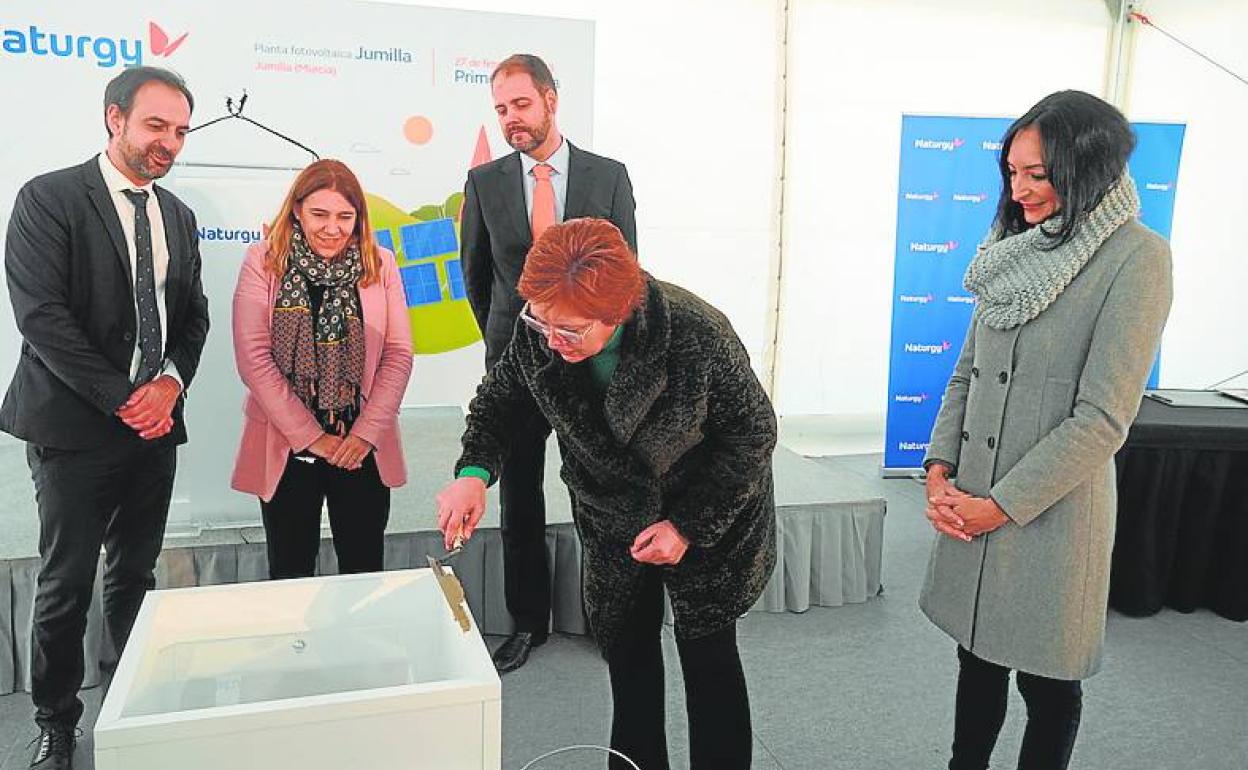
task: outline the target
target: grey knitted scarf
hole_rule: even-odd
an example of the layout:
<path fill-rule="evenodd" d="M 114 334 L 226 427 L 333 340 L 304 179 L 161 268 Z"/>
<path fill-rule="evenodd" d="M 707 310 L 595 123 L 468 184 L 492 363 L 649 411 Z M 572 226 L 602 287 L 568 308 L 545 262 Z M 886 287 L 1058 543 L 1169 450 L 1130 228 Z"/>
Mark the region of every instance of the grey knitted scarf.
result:
<path fill-rule="evenodd" d="M 997 225 L 981 245 L 967 270 L 964 280 L 964 287 L 978 298 L 978 317 L 990 327 L 1002 330 L 1013 328 L 1033 319 L 1050 306 L 1087 263 L 1100 246 L 1123 224 L 1137 216 L 1140 204 L 1135 184 L 1125 170 L 1121 178 L 1110 187 L 1100 202 L 1075 228 L 1071 239 L 1055 249 L 1045 250 L 1050 234 L 1057 232 L 1062 223 L 1061 214 L 1023 232 L 1003 238 L 1001 228 Z"/>

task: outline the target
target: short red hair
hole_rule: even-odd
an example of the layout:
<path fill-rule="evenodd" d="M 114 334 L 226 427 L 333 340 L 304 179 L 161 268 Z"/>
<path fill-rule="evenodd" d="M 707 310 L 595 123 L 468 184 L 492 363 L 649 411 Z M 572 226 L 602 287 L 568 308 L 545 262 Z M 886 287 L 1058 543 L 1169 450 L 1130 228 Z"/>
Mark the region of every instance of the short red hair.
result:
<path fill-rule="evenodd" d="M 519 294 L 527 301 L 551 306 L 608 324 L 624 323 L 641 303 L 645 289 L 645 278 L 637 259 L 618 228 L 607 219 L 581 218 L 549 226 L 529 251 L 518 285 Z"/>

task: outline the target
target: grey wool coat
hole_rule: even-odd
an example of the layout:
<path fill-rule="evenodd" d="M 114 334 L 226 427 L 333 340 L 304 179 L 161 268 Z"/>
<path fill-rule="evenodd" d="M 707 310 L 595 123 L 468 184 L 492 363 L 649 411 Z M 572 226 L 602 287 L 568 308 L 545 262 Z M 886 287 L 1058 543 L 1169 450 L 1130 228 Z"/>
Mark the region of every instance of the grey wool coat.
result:
<path fill-rule="evenodd" d="M 510 433 L 540 412 L 554 429 L 562 455 L 561 477 L 569 489 L 574 519 L 583 545 L 583 593 L 591 628 L 604 654 L 617 638 L 623 617 L 632 609 L 644 567 L 628 554 L 635 537 L 649 525 L 666 518 L 691 544 L 679 565 L 660 567 L 672 604 L 678 638 L 697 638 L 722 629 L 755 604 L 775 565 L 775 515 L 771 459 L 777 436 L 773 407 L 749 365 L 748 354 L 724 315 L 685 289 L 648 278 L 644 303 L 623 326 L 619 362 L 604 397 L 593 383 L 588 363 L 569 364 L 547 347 L 541 335 L 518 323 L 511 342 L 487 375 L 470 404 L 457 472 L 467 464 L 485 468 L 497 479 Z"/>
<path fill-rule="evenodd" d="M 1032 320 L 1009 330 L 993 329 L 974 317 L 937 418 L 925 464 L 941 461 L 955 468 L 957 487 L 971 494 L 994 499 L 1010 518 L 1005 526 L 967 542 L 937 534 L 920 600 L 923 612 L 962 646 L 989 662 L 1051 678 L 1073 680 L 1089 677 L 1100 667 L 1116 514 L 1116 492 L 1113 456 L 1123 443 L 1138 407 L 1170 307 L 1172 294 L 1170 250 L 1164 240 L 1133 219 L 1114 232 L 1051 305 Z"/>

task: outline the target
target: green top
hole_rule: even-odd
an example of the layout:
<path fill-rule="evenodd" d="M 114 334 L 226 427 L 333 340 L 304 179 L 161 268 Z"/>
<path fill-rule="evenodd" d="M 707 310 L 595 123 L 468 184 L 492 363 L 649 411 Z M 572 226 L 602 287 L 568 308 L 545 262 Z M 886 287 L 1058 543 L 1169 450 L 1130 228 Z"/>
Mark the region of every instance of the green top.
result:
<path fill-rule="evenodd" d="M 460 470 L 457 478 L 472 477 L 479 478 L 488 485 L 490 481 L 490 475 L 487 470 L 478 466 L 466 466 Z"/>
<path fill-rule="evenodd" d="M 619 363 L 623 325 L 618 325 L 602 349 L 587 360 L 593 381 L 598 390 L 604 394 Z M 489 472 L 485 469 L 478 466 L 465 466 L 457 473 L 457 478 L 472 477 L 481 479 L 488 485 L 491 480 Z"/>
<path fill-rule="evenodd" d="M 594 383 L 601 392 L 605 393 L 619 362 L 623 325 L 617 325 L 615 330 L 602 349 L 588 360 L 591 368 L 591 373 Z"/>

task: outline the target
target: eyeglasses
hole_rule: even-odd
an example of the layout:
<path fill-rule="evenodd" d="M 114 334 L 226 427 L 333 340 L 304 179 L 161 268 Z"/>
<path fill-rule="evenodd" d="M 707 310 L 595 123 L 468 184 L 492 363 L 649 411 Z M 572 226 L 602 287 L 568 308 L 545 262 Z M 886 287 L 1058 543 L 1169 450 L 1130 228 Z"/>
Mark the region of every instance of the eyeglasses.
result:
<path fill-rule="evenodd" d="M 585 335 L 599 322 L 595 320 L 579 329 L 570 329 L 551 325 L 532 315 L 529 303 L 526 302 L 519 314 L 519 318 L 530 328 L 549 339 L 552 333 L 560 342 L 572 346 L 579 346 L 584 340 Z"/>

